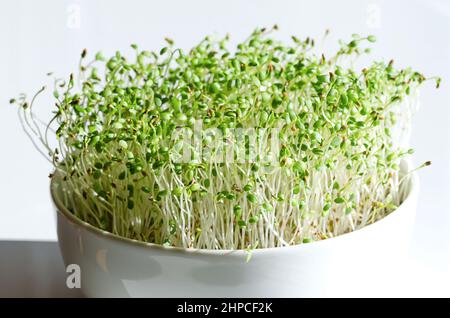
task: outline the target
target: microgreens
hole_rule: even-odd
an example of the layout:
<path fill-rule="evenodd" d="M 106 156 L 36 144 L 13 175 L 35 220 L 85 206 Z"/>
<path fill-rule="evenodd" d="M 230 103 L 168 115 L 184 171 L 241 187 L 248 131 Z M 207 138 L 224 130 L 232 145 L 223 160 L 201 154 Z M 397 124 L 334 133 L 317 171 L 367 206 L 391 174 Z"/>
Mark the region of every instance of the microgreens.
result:
<path fill-rule="evenodd" d="M 274 247 L 304 243 L 336 236 L 362 227 L 383 217 L 395 209 L 403 200 L 399 162 L 413 151 L 401 148 L 397 141 L 396 126 L 408 124 L 416 89 L 427 78 L 411 69 L 396 69 L 393 62 L 376 61 L 359 72 L 349 65 L 356 57 L 369 52 L 363 45 L 376 41 L 374 36 L 362 37 L 354 35 L 349 42 L 343 42 L 335 55 L 327 59 L 324 54 L 315 53 L 315 40 L 292 37 L 292 45 L 282 44 L 267 35 L 272 29 L 257 29 L 234 50 L 227 49 L 228 37 L 216 40 L 208 36 L 188 52 L 174 48 L 174 41 L 166 38 L 167 46 L 156 52 L 140 50 L 136 44 L 131 45 L 136 57 L 130 60 L 118 52 L 108 59 L 98 52 L 90 62 L 86 49 L 81 54 L 78 76 L 54 82 L 55 114 L 44 132 L 31 110 L 37 95 L 29 103 L 23 94 L 10 102 L 19 105 L 20 114 L 28 134 L 41 143 L 40 151 L 49 154 L 59 181 L 61 199 L 68 210 L 79 218 L 99 228 L 127 238 L 173 246 L 214 249 L 241 249 Z M 231 147 L 235 153 L 243 153 L 243 160 L 217 160 L 219 145 Z M 182 142 L 187 134 L 178 137 L 179 128 L 194 128 L 188 137 L 196 140 L 195 124 L 200 121 L 203 126 L 196 145 Z M 251 143 L 246 135 L 242 144 L 237 142 L 236 129 L 254 129 L 256 141 Z M 202 156 L 193 150 L 188 161 L 174 160 L 180 153 L 191 148 L 200 149 Z M 57 148 L 51 146 L 48 137 L 56 124 Z M 274 136 L 280 148 L 274 154 L 269 145 Z M 222 134 L 206 134 L 207 129 L 217 128 Z"/>

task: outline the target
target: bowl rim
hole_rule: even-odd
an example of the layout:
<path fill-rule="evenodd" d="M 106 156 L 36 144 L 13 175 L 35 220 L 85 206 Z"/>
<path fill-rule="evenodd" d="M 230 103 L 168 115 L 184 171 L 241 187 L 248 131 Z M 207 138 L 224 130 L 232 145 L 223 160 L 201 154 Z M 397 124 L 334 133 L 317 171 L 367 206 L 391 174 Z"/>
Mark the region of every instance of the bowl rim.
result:
<path fill-rule="evenodd" d="M 162 251 L 190 254 L 217 255 L 239 254 L 243 253 L 248 254 L 248 250 L 244 249 L 213 249 L 187 248 L 175 246 L 165 246 L 161 244 L 140 241 L 124 237 L 98 228 L 80 219 L 73 214 L 63 205 L 61 201 L 55 193 L 56 183 L 57 185 L 58 174 L 55 172 L 50 181 L 50 194 L 57 213 L 61 215 L 75 225 L 87 230 L 93 234 L 101 237 L 105 239 L 109 239 L 131 246 L 152 249 L 156 249 Z M 272 252 L 276 250 L 289 250 L 301 248 L 314 248 L 320 244 L 324 244 L 331 241 L 335 241 L 372 228 L 377 224 L 383 224 L 390 220 L 393 214 L 397 214 L 407 206 L 418 195 L 419 187 L 419 179 L 416 171 L 413 171 L 408 178 L 409 181 L 407 186 L 409 190 L 401 204 L 393 211 L 379 220 L 363 227 L 334 237 L 308 243 L 309 244 L 298 244 L 279 247 L 259 248 L 251 251 L 252 255 Z M 408 172 L 411 167 L 411 162 L 404 163 Z"/>

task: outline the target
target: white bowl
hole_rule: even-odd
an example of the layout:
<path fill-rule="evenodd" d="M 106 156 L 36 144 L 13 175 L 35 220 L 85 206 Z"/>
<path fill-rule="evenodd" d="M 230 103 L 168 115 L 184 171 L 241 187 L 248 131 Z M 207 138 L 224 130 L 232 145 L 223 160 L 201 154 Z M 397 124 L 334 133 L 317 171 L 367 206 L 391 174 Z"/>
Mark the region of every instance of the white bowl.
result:
<path fill-rule="evenodd" d="M 57 211 L 57 230 L 60 248 L 66 265 L 77 264 L 81 267 L 81 290 L 89 297 L 292 297 L 327 296 L 358 296 L 364 287 L 366 291 L 374 288 L 380 278 L 387 280 L 407 252 L 412 231 L 418 193 L 418 177 L 413 173 L 406 190 L 407 196 L 402 204 L 393 212 L 379 221 L 356 231 L 326 240 L 288 247 L 260 249 L 253 251 L 251 260 L 246 263 L 247 251 L 200 250 L 169 247 L 145 243 L 123 238 L 98 229 L 78 219 L 64 208 L 55 193 L 58 189 L 58 183 L 52 180 L 52 195 Z"/>

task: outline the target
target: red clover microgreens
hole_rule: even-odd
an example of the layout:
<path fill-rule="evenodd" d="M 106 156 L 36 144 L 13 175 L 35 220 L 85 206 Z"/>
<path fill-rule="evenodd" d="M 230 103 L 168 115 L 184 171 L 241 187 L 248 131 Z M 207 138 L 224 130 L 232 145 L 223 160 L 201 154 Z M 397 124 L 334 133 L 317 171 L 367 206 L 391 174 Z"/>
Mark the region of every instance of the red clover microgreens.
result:
<path fill-rule="evenodd" d="M 50 155 L 59 183 L 61 200 L 74 215 L 99 228 L 127 238 L 173 246 L 214 249 L 239 249 L 276 247 L 309 242 L 337 236 L 374 222 L 394 210 L 404 200 L 398 163 L 413 150 L 400 148 L 393 133 L 399 125 L 408 125 L 416 88 L 427 79 L 421 74 L 410 69 L 396 69 L 392 62 L 375 62 L 358 72 L 348 65 L 358 56 L 369 51 L 361 45 L 375 41 L 374 36 L 362 37 L 355 35 L 330 58 L 314 52 L 314 40 L 292 37 L 293 45 L 285 45 L 267 36 L 272 29 L 258 29 L 232 52 L 226 48 L 228 37 L 217 41 L 208 36 L 189 52 L 174 48 L 172 40 L 166 39 L 167 45 L 158 52 L 141 51 L 134 44 L 135 57 L 131 62 L 119 52 L 107 60 L 98 52 L 90 62 L 86 50 L 82 51 L 78 76 L 55 82 L 56 113 L 44 132 L 32 111 L 33 100 L 29 103 L 24 95 L 10 102 L 19 104 L 19 113 L 28 134 L 42 145 L 41 151 Z M 51 146 L 47 136 L 56 124 L 57 148 Z M 231 147 L 233 153 L 224 160 L 217 160 L 223 150 Z M 179 159 L 188 149 L 188 158 Z M 274 140 L 278 148 L 270 146 Z"/>

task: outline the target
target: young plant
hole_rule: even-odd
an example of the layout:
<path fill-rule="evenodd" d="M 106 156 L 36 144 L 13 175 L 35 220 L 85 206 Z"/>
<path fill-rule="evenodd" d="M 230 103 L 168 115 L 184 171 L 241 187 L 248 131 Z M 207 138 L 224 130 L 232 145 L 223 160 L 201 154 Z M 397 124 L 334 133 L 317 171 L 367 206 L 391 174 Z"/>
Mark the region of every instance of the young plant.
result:
<path fill-rule="evenodd" d="M 29 103 L 24 95 L 10 102 L 19 104 L 20 114 L 27 132 L 39 145 L 41 152 L 48 153 L 55 169 L 54 176 L 61 202 L 72 214 L 96 227 L 130 239 L 189 248 L 220 249 L 249 249 L 286 246 L 334 237 L 377 221 L 393 211 L 405 197 L 398 163 L 413 151 L 400 147 L 404 128 L 408 126 L 417 87 L 427 79 L 423 75 L 410 69 L 396 69 L 393 62 L 374 62 L 360 71 L 348 66 L 359 55 L 369 51 L 361 45 L 375 41 L 374 36 L 362 37 L 355 35 L 330 58 L 314 52 L 315 40 L 292 37 L 292 44 L 286 45 L 268 36 L 273 29 L 257 29 L 233 51 L 227 49 L 228 36 L 217 41 L 208 36 L 188 52 L 174 48 L 172 39 L 158 52 L 141 51 L 134 44 L 135 59 L 129 60 L 119 52 L 106 60 L 100 52 L 89 62 L 86 50 L 82 51 L 78 76 L 70 75 L 67 80 L 55 82 L 55 114 L 44 131 L 32 110 L 36 95 Z M 48 137 L 55 125 L 58 146 L 51 146 Z"/>

